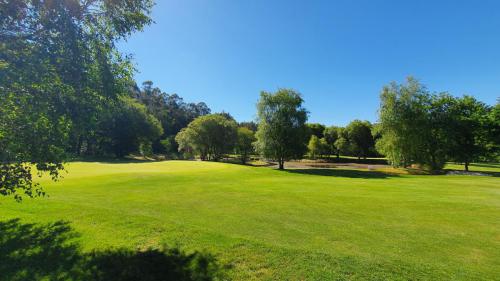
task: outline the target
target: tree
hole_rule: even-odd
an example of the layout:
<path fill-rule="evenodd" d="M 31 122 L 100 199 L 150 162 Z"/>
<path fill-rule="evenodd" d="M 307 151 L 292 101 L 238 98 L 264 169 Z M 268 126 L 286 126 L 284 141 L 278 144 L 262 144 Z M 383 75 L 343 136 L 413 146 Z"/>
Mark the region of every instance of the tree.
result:
<path fill-rule="evenodd" d="M 317 123 L 307 123 L 306 125 L 308 129 L 308 133 L 309 135 L 308 140 L 313 135 L 317 136 L 320 139 L 324 137 L 325 126 L 321 124 Z"/>
<path fill-rule="evenodd" d="M 183 98 L 175 94 L 167 94 L 157 87 L 153 87 L 153 82 L 147 81 L 143 83 L 142 89 L 136 86 L 132 87 L 131 93 L 133 97 L 146 106 L 148 112 L 152 114 L 161 122 L 163 129 L 163 135 L 153 142 L 153 151 L 156 153 L 166 153 L 170 154 L 177 153 L 178 149 L 175 137 L 180 130 L 186 126 L 197 117 L 210 114 L 211 110 L 204 102 L 194 103 L 186 103 Z"/>
<path fill-rule="evenodd" d="M 353 120 L 345 129 L 347 133 L 351 152 L 360 159 L 361 157 L 365 158 L 373 151 L 374 143 L 373 137 L 371 133 L 372 125 L 367 121 Z"/>
<path fill-rule="evenodd" d="M 334 145 L 337 151 L 337 155 L 350 155 L 351 151 L 350 141 L 349 140 L 348 131 L 344 128 L 339 127 L 338 130 L 338 137 L 334 143 Z"/>
<path fill-rule="evenodd" d="M 392 165 L 406 167 L 413 163 L 423 163 L 425 142 L 428 135 L 421 132 L 427 132 L 428 127 L 426 106 L 429 102 L 429 95 L 426 88 L 413 78 L 409 77 L 406 84 L 397 84 L 393 82 L 388 86 L 384 87 L 381 94 L 381 103 L 379 111 L 379 117 L 380 131 L 382 135 L 376 145 L 378 150 L 387 157 L 389 161 Z"/>
<path fill-rule="evenodd" d="M 300 94 L 290 89 L 280 89 L 275 93 L 261 92 L 260 99 L 257 106 L 258 124 L 256 148 L 264 157 L 278 161 L 279 169 L 284 169 L 284 162 L 290 159 L 302 157 L 306 151 L 307 129 L 305 125 L 308 113 L 306 109 L 302 107 L 303 100 Z"/>
<path fill-rule="evenodd" d="M 435 94 L 430 94 L 425 87 L 413 78 L 408 78 L 407 83 L 403 85 L 392 84 L 384 88 L 381 95 L 381 107 L 379 111 L 380 124 L 377 129 L 381 136 L 376 145 L 378 150 L 385 154 L 393 165 L 406 167 L 412 163 L 416 163 L 432 171 L 437 171 L 443 168 L 447 160 L 453 159 L 464 162 L 467 170 L 469 162 L 483 154 L 484 139 L 487 134 L 484 130 L 484 122 L 488 119 L 486 106 L 469 97 L 457 98 L 445 93 Z"/>
<path fill-rule="evenodd" d="M 237 131 L 236 153 L 237 153 L 241 156 L 240 157 L 242 164 L 246 164 L 247 161 L 249 156 L 253 151 L 253 144 L 256 140 L 254 132 L 246 127 L 239 127 Z"/>
<path fill-rule="evenodd" d="M 120 99 L 114 110 L 110 111 L 100 125 L 99 138 L 101 140 L 100 147 L 112 152 L 116 157 L 123 157 L 133 152 L 139 152 L 143 153 L 151 150 L 151 143 L 156 140 L 164 133 L 160 123 L 153 115 L 148 113 L 145 106 L 132 99 L 124 97 Z"/>
<path fill-rule="evenodd" d="M 325 128 L 323 133 L 328 149 L 328 153 L 331 154 L 335 154 L 337 158 L 340 158 L 340 153 L 336 146 L 335 145 L 336 142 L 339 138 L 339 132 L 340 128 L 335 126 Z"/>
<path fill-rule="evenodd" d="M 499 97 L 495 106 L 491 107 L 489 111 L 487 125 L 487 142 L 486 149 L 487 151 L 485 159 L 492 161 L 500 162 L 500 99 Z"/>
<path fill-rule="evenodd" d="M 132 76 L 132 66 L 128 58 L 121 55 L 115 46 L 115 42 L 128 36 L 151 22 L 149 15 L 153 3 L 149 0 L 123 0 L 111 1 L 99 0 L 85 1 L 81 0 L 65 1 L 10 0 L 0 2 L 0 102 L 1 106 L 0 139 L 0 194 L 11 195 L 20 200 L 22 194 L 33 196 L 44 193 L 33 183 L 32 168 L 36 167 L 38 172 L 46 171 L 55 179 L 63 167 L 62 163 L 66 157 L 65 151 L 72 146 L 78 149 L 83 135 L 91 135 L 95 127 L 95 117 L 98 112 L 118 96 L 125 93 Z"/>
<path fill-rule="evenodd" d="M 309 155 L 312 159 L 316 159 L 317 157 L 321 157 L 327 153 L 328 145 L 325 139 L 323 138 L 319 139 L 316 135 L 312 135 L 310 139 L 307 148 L 308 146 L 308 151 Z"/>
<path fill-rule="evenodd" d="M 456 98 L 451 105 L 450 121 L 443 125 L 449 129 L 450 138 L 449 151 L 450 158 L 457 162 L 464 163 L 465 171 L 468 171 L 469 165 L 473 161 L 477 160 L 482 156 L 486 155 L 488 139 L 488 127 L 493 127 L 489 123 L 489 108 L 483 103 L 470 96 L 464 96 L 461 98 Z"/>
<path fill-rule="evenodd" d="M 211 114 L 198 117 L 188 124 L 188 126 L 180 131 L 177 135 L 175 139 L 179 145 L 179 151 L 188 151 L 199 154 L 202 160 L 211 160 L 218 161 L 224 153 L 231 151 L 234 147 L 237 136 L 237 124 L 233 119 L 229 119 L 226 115 L 218 114 Z"/>
<path fill-rule="evenodd" d="M 240 128 L 241 127 L 245 127 L 249 129 L 255 133 L 257 130 L 257 124 L 255 122 L 251 121 L 247 122 L 241 122 L 238 124 Z"/>

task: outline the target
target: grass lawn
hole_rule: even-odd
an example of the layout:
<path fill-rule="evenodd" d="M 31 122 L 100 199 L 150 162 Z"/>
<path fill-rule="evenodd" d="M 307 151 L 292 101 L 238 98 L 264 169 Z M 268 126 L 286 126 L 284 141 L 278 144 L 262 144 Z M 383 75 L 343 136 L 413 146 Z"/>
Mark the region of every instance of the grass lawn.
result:
<path fill-rule="evenodd" d="M 208 162 L 168 161 L 144 163 L 70 163 L 67 167 L 69 172 L 59 183 L 43 182 L 49 198 L 25 199 L 19 204 L 11 198 L 0 198 L 0 280 L 23 279 L 22 267 L 42 262 L 28 258 L 37 251 L 22 251 L 18 248 L 53 242 L 58 238 L 22 240 L 22 229 L 34 229 L 63 221 L 78 234 L 67 239 L 83 252 L 113 248 L 145 249 L 166 244 L 189 252 L 203 250 L 216 256 L 230 278 L 239 280 L 500 280 L 500 178 L 491 176 L 461 176 L 391 175 L 373 171 L 331 169 L 280 171 L 267 168 Z M 500 172 L 500 167 L 493 165 L 487 167 L 470 166 L 473 172 L 477 168 Z"/>

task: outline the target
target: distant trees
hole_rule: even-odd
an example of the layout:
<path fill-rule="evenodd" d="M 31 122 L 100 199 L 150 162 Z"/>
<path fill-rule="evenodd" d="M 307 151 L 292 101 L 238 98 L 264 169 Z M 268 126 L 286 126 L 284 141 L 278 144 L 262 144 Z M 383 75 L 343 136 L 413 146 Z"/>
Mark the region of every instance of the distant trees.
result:
<path fill-rule="evenodd" d="M 226 115 L 218 114 L 210 114 L 196 118 L 177 134 L 175 138 L 179 146 L 179 151 L 189 152 L 199 155 L 202 160 L 211 160 L 218 161 L 224 154 L 229 152 L 233 149 L 237 139 L 237 124 L 233 119 L 229 119 Z"/>
<path fill-rule="evenodd" d="M 261 92 L 260 99 L 257 106 L 258 124 L 256 147 L 257 151 L 264 157 L 278 161 L 279 169 L 284 169 L 284 164 L 285 160 L 302 157 L 306 151 L 307 131 L 305 124 L 307 120 L 307 110 L 302 106 L 303 100 L 300 94 L 290 89 L 280 89 L 275 93 Z"/>
<path fill-rule="evenodd" d="M 108 111 L 106 115 L 99 124 L 98 137 L 99 142 L 98 146 L 103 154 L 107 152 L 113 152 L 116 157 L 123 157 L 134 152 L 139 152 L 142 154 L 152 154 L 152 142 L 156 140 L 164 133 L 160 122 L 153 115 L 148 113 L 145 106 L 130 98 L 125 97 L 120 99 L 118 103 L 112 110 Z"/>
<path fill-rule="evenodd" d="M 334 155 L 338 158 L 340 157 L 340 153 L 336 146 L 335 145 L 336 142 L 339 138 L 339 134 L 340 128 L 335 126 L 329 126 L 331 127 L 326 127 L 323 133 L 325 141 L 327 145 L 329 155 Z"/>
<path fill-rule="evenodd" d="M 308 123 L 306 124 L 308 131 L 308 140 L 313 135 L 317 136 L 320 139 L 324 137 L 325 125 L 318 123 Z"/>
<path fill-rule="evenodd" d="M 175 137 L 180 130 L 184 128 L 197 117 L 210 114 L 211 110 L 204 102 L 194 103 L 186 103 L 181 97 L 176 94 L 167 94 L 157 87 L 153 87 L 153 82 L 149 81 L 145 81 L 142 85 L 142 89 L 136 86 L 132 88 L 132 96 L 140 102 L 145 105 L 149 113 L 156 117 L 160 122 L 163 129 L 163 133 L 160 137 L 153 141 L 153 153 L 176 154 L 178 150 L 177 142 L 175 141 Z"/>
<path fill-rule="evenodd" d="M 357 156 L 359 160 L 362 157 L 366 159 L 367 156 L 373 154 L 374 144 L 372 133 L 371 134 L 372 127 L 371 123 L 367 121 L 355 120 L 348 124 L 348 125 L 345 129 L 347 136 L 347 140 L 349 144 L 349 149 L 353 155 Z"/>
<path fill-rule="evenodd" d="M 313 158 L 311 159 L 316 159 L 317 157 L 321 157 L 328 154 L 328 145 L 325 139 L 323 138 L 319 138 L 315 135 L 313 134 L 310 139 L 307 147 L 308 149 L 309 157 Z"/>
<path fill-rule="evenodd" d="M 381 136 L 376 145 L 378 150 L 387 157 L 393 165 L 405 167 L 415 163 L 423 166 L 432 171 L 441 170 L 447 160 L 459 161 L 465 164 L 465 169 L 468 170 L 469 163 L 486 155 L 488 140 L 487 129 L 493 127 L 488 118 L 491 109 L 484 104 L 468 96 L 456 98 L 445 93 L 435 94 L 429 93 L 426 88 L 415 79 L 410 77 L 405 84 L 399 84 L 393 83 L 383 88 L 381 95 L 381 106 L 379 112 L 379 131 Z"/>
<path fill-rule="evenodd" d="M 237 139 L 235 149 L 235 153 L 239 154 L 242 164 L 246 164 L 247 161 L 250 155 L 254 150 L 253 148 L 253 144 L 256 140 L 254 132 L 246 127 L 239 127 L 237 130 Z"/>

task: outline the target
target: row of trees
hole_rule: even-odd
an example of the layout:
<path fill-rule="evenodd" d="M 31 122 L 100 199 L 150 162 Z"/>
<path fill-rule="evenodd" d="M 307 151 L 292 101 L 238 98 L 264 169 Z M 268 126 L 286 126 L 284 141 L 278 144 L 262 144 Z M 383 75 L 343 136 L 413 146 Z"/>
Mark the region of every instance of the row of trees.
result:
<path fill-rule="evenodd" d="M 466 171 L 471 162 L 479 160 L 499 160 L 500 146 L 500 103 L 493 107 L 487 105 L 470 96 L 454 97 L 446 93 L 431 93 L 418 81 L 410 77 L 405 84 L 399 84 L 393 83 L 383 88 L 381 95 L 381 106 L 379 112 L 379 122 L 378 132 L 381 136 L 376 145 L 378 150 L 396 167 L 406 167 L 412 164 L 418 164 L 432 171 L 441 169 L 447 160 L 464 163 Z"/>
<path fill-rule="evenodd" d="M 308 147 L 308 156 L 312 158 L 323 157 L 329 157 L 334 155 L 338 158 L 342 155 L 349 156 L 353 156 L 366 159 L 367 157 L 380 156 L 375 149 L 376 134 L 374 137 L 374 126 L 368 121 L 354 120 L 345 127 L 340 127 L 334 126 L 326 127 L 320 124 L 307 124 L 308 128 L 313 132 L 310 137 L 307 147 Z"/>
<path fill-rule="evenodd" d="M 266 158 L 277 161 L 280 169 L 284 169 L 284 161 L 291 159 L 300 159 L 307 153 L 311 158 L 347 155 L 363 158 L 371 156 L 385 156 L 394 167 L 407 167 L 415 163 L 431 171 L 441 170 L 447 161 L 463 163 L 466 171 L 471 161 L 484 160 L 498 160 L 500 148 L 500 105 L 491 107 L 469 96 L 454 97 L 446 93 L 431 93 L 415 79 L 409 77 L 407 83 L 401 85 L 393 83 L 383 89 L 381 96 L 381 107 L 379 111 L 379 123 L 373 124 L 367 121 L 354 120 L 345 127 L 327 127 L 318 123 L 307 124 L 308 111 L 302 106 L 303 100 L 300 94 L 290 89 L 281 89 L 274 93 L 262 92 L 257 107 L 257 126 L 251 123 L 239 128 L 233 118 L 218 114 L 198 117 L 176 136 L 180 151 L 200 155 L 202 160 L 219 160 L 223 154 L 234 152 L 242 154 L 245 160 L 249 153 L 255 152 Z M 248 128 L 256 130 L 254 137 L 252 130 Z"/>

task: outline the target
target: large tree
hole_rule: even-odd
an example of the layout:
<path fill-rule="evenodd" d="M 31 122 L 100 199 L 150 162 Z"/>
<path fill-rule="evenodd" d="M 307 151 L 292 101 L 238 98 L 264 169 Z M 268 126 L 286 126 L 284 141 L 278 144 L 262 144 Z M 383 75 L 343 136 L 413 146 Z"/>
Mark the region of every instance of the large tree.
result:
<path fill-rule="evenodd" d="M 218 161 L 226 153 L 230 152 L 234 147 L 237 137 L 237 124 L 234 120 L 229 118 L 225 115 L 221 114 L 210 114 L 208 115 L 200 116 L 194 120 L 185 128 L 178 133 L 175 139 L 178 143 L 180 151 L 186 151 L 193 152 L 199 155 L 202 160 L 211 160 Z"/>
<path fill-rule="evenodd" d="M 47 171 L 56 179 L 65 157 L 65 152 L 71 145 L 77 149 L 83 136 L 87 135 L 95 126 L 96 115 L 99 110 L 106 107 L 109 101 L 126 92 L 131 80 L 132 68 L 128 58 L 120 54 L 115 46 L 115 42 L 142 28 L 151 22 L 149 15 L 153 3 L 149 0 L 12 0 L 0 2 L 0 105 L 0 194 L 13 195 L 19 200 L 23 193 L 29 196 L 43 193 L 32 181 L 32 169 L 35 165 L 38 172 Z"/>
<path fill-rule="evenodd" d="M 408 77 L 406 84 L 397 84 L 393 82 L 388 86 L 384 87 L 381 94 L 381 105 L 379 111 L 379 125 L 382 136 L 377 143 L 377 148 L 382 154 L 386 156 L 392 165 L 406 167 L 413 163 L 426 164 L 427 156 L 426 152 L 428 139 L 431 137 L 428 133 L 429 126 L 428 117 L 428 107 L 430 103 L 430 98 L 427 89 L 414 78 Z"/>
<path fill-rule="evenodd" d="M 305 125 L 308 113 L 306 109 L 302 106 L 303 100 L 299 93 L 289 89 L 280 89 L 275 93 L 261 92 L 260 99 L 257 106 L 258 124 L 256 148 L 264 157 L 278 161 L 279 169 L 284 169 L 284 162 L 290 159 L 301 158 L 307 150 L 306 144 L 307 140 L 307 128 Z"/>
<path fill-rule="evenodd" d="M 478 160 L 482 156 L 486 155 L 488 142 L 488 128 L 493 126 L 489 118 L 489 108 L 483 103 L 470 96 L 464 96 L 461 98 L 457 98 L 451 103 L 450 110 L 451 112 L 449 120 L 444 126 L 449 129 L 450 140 L 449 143 L 449 154 L 452 160 L 459 162 L 464 164 L 465 171 L 467 171 L 471 162 Z"/>

